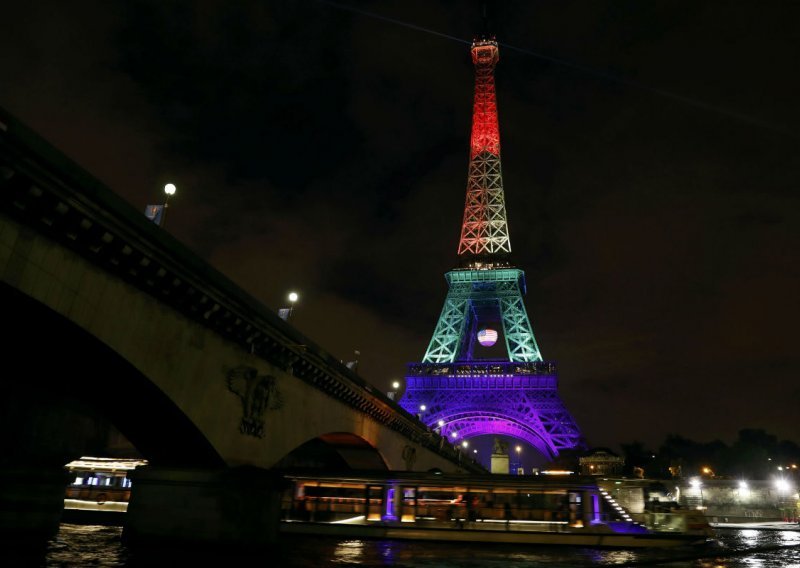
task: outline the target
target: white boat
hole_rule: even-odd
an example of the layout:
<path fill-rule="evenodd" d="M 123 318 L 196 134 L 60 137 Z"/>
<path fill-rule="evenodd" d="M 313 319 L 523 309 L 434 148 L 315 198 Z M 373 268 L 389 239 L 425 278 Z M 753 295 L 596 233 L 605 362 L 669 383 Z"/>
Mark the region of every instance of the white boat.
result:
<path fill-rule="evenodd" d="M 62 519 L 67 522 L 101 524 L 121 524 L 123 516 L 127 510 L 132 484 L 127 474 L 137 467 L 147 465 L 147 460 L 97 457 L 86 456 L 66 464 L 65 469 L 70 473 L 72 478 L 66 489 Z"/>

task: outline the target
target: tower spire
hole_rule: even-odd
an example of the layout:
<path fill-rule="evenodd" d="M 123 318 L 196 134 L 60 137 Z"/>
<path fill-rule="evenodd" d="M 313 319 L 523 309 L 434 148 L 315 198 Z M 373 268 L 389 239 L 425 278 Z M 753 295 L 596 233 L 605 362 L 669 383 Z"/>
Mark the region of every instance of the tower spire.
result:
<path fill-rule="evenodd" d="M 499 59 L 498 44 L 492 36 L 484 36 L 473 41 L 471 51 L 475 72 L 475 86 L 466 202 L 458 253 L 462 265 L 473 266 L 477 263 L 496 263 L 503 260 L 511 251 L 506 215 L 501 168 L 499 131 L 494 72 L 495 66 Z"/>

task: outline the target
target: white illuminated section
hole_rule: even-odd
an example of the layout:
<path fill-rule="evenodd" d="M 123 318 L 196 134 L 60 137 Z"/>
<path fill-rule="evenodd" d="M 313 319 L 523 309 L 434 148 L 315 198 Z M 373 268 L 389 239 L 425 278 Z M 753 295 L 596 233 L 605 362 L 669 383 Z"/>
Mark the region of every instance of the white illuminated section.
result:
<path fill-rule="evenodd" d="M 82 457 L 69 463 L 64 466 L 70 470 L 81 470 L 105 472 L 122 471 L 128 471 L 148 464 L 147 460 L 131 459 L 101 458 L 88 457 Z"/>

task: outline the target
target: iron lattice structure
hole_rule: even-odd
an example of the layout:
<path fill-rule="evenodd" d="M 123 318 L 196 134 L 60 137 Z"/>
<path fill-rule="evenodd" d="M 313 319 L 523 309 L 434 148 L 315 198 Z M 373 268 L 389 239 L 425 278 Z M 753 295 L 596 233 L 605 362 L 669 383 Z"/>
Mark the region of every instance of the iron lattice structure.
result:
<path fill-rule="evenodd" d="M 458 254 L 477 258 L 511 252 L 506 216 L 500 157 L 500 144 L 494 71 L 500 53 L 495 41 L 475 40 L 472 47 L 472 58 L 475 69 L 475 87 L 470 158 L 465 208 Z"/>
<path fill-rule="evenodd" d="M 476 79 L 466 204 L 458 252 L 461 267 L 446 273 L 449 292 L 422 363 L 409 364 L 402 406 L 453 442 L 477 435 L 502 434 L 524 440 L 552 459 L 564 450 L 585 447 L 580 431 L 559 397 L 556 363 L 544 361 L 534 336 L 522 297 L 526 291 L 524 272 L 507 263 L 510 248 L 501 171 L 499 130 L 493 69 L 500 58 L 497 43 L 492 39 L 474 40 L 471 50 Z M 491 354 L 477 341 L 478 331 L 491 325 L 500 327 L 504 351 Z"/>

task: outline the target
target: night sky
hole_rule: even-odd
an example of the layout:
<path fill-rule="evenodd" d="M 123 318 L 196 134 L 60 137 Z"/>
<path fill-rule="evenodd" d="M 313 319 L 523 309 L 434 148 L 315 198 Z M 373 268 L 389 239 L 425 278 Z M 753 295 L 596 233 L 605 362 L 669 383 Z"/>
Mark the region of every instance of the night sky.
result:
<path fill-rule="evenodd" d="M 506 1 L 491 6 L 490 25 L 501 45 L 497 79 L 504 181 L 514 264 L 527 271 L 527 308 L 542 354 L 560 364 L 560 393 L 590 444 L 611 447 L 636 439 L 656 447 L 668 433 L 731 443 L 741 427 L 761 428 L 798 443 L 800 238 L 800 3 L 658 2 L 608 0 L 588 2 Z M 301 0 L 293 2 L 16 2 L 5 6 L 0 23 L 0 104 L 109 186 L 139 211 L 162 200 L 164 182 L 177 184 L 165 229 L 267 306 L 277 310 L 291 289 L 302 295 L 291 320 L 308 337 L 345 362 L 359 355 L 359 374 L 382 389 L 403 376 L 405 363 L 421 360 L 447 293 L 443 273 L 454 267 L 465 196 L 473 82 L 468 42 L 482 27 L 480 4 L 421 0 L 342 3 Z"/>

